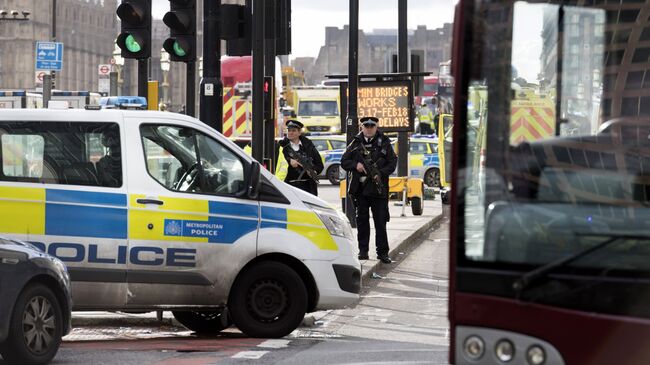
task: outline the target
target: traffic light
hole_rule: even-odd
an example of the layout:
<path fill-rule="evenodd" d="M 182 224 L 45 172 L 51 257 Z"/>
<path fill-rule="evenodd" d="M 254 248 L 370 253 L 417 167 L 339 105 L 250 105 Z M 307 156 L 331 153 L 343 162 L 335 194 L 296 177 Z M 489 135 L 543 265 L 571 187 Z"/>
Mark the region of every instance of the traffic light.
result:
<path fill-rule="evenodd" d="M 246 1 L 246 5 L 228 4 L 221 5 L 221 31 L 220 38 L 226 40 L 226 54 L 230 56 L 246 56 L 251 55 L 252 45 L 252 9 L 250 1 Z"/>
<path fill-rule="evenodd" d="M 269 120 L 275 119 L 275 93 L 274 80 L 273 76 L 264 76 L 263 91 L 264 95 L 263 99 L 264 119 Z"/>
<path fill-rule="evenodd" d="M 291 54 L 291 0 L 278 0 L 277 4 L 276 13 L 276 55 L 287 55 Z"/>
<path fill-rule="evenodd" d="M 148 59 L 151 55 L 151 0 L 123 0 L 116 10 L 116 12 L 121 21 L 121 32 L 117 38 L 116 43 L 121 49 L 121 55 L 123 58 L 136 59 Z"/>
<path fill-rule="evenodd" d="M 188 62 L 196 61 L 196 0 L 170 0 L 170 11 L 164 15 L 163 22 L 170 28 L 170 37 L 164 41 L 163 47 L 170 55 L 171 61 Z"/>

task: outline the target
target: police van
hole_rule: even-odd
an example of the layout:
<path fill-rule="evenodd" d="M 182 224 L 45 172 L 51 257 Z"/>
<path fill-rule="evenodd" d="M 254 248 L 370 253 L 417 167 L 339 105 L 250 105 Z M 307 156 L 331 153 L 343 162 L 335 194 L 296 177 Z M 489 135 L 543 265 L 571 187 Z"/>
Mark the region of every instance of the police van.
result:
<path fill-rule="evenodd" d="M 322 200 L 279 181 L 232 142 L 196 119 L 175 113 L 109 109 L 95 110 L 0 109 L 0 235 L 25 240 L 67 263 L 72 280 L 74 310 L 123 310 L 128 311 L 171 310 L 178 320 L 191 330 L 206 333 L 218 332 L 233 323 L 249 337 L 281 337 L 295 330 L 307 312 L 346 306 L 358 300 L 360 287 L 360 264 L 353 252 L 353 235 L 348 220 Z"/>

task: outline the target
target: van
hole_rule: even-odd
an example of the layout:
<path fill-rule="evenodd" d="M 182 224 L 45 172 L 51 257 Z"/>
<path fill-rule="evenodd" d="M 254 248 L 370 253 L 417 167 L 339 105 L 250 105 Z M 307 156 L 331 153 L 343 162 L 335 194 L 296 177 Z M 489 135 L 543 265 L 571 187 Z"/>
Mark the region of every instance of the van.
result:
<path fill-rule="evenodd" d="M 254 337 L 281 337 L 293 331 L 301 322 L 306 312 L 343 307 L 359 299 L 361 265 L 353 253 L 353 234 L 347 218 L 320 199 L 279 181 L 227 138 L 194 118 L 175 113 L 112 109 L 90 110 L 50 110 L 0 109 L 0 234 L 29 242 L 66 263 L 72 280 L 73 310 L 106 310 L 137 311 L 170 310 L 183 325 L 199 333 L 216 333 L 233 323 L 246 335 Z"/>

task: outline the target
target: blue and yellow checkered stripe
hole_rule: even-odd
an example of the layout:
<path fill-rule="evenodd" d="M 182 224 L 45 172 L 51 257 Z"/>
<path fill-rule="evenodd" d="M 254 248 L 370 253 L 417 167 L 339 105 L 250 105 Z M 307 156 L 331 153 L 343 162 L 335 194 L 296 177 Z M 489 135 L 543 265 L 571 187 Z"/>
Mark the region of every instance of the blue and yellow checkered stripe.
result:
<path fill-rule="evenodd" d="M 127 233 L 128 213 L 126 203 L 126 196 L 122 194 L 59 190 L 55 189 L 0 187 L 0 232 L 7 233 L 43 235 L 70 236 L 127 239 Z"/>
<path fill-rule="evenodd" d="M 203 242 L 208 243 L 233 243 L 241 237 L 257 229 L 260 213 L 258 204 L 219 202 L 195 199 L 161 197 L 164 202 L 164 209 L 149 209 L 136 201 L 144 195 L 131 195 L 121 194 L 37 188 L 0 187 L 0 233 L 17 234 L 66 236 L 163 241 Z M 316 214 L 308 211 L 262 206 L 260 226 L 261 230 L 272 228 L 286 229 L 305 237 L 321 250 L 338 250 L 336 243 Z"/>

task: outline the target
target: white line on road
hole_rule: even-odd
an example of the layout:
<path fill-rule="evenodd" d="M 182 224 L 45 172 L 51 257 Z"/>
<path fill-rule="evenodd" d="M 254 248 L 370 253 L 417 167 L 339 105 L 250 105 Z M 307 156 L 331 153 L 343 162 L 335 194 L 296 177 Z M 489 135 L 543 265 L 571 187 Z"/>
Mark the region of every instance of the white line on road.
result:
<path fill-rule="evenodd" d="M 448 298 L 436 297 L 414 297 L 402 296 L 380 295 L 368 295 L 366 296 L 360 296 L 363 298 L 371 298 L 392 299 L 398 299 L 405 300 L 403 299 L 412 300 L 437 300 L 444 299 L 446 300 Z"/>
<path fill-rule="evenodd" d="M 267 353 L 270 351 L 242 351 L 232 356 L 232 358 L 251 359 L 259 359 Z"/>
<path fill-rule="evenodd" d="M 272 348 L 276 349 L 280 348 L 284 348 L 288 347 L 288 346 L 291 341 L 289 340 L 270 339 L 263 342 L 258 345 L 257 346 L 257 347 L 266 348 Z"/>

